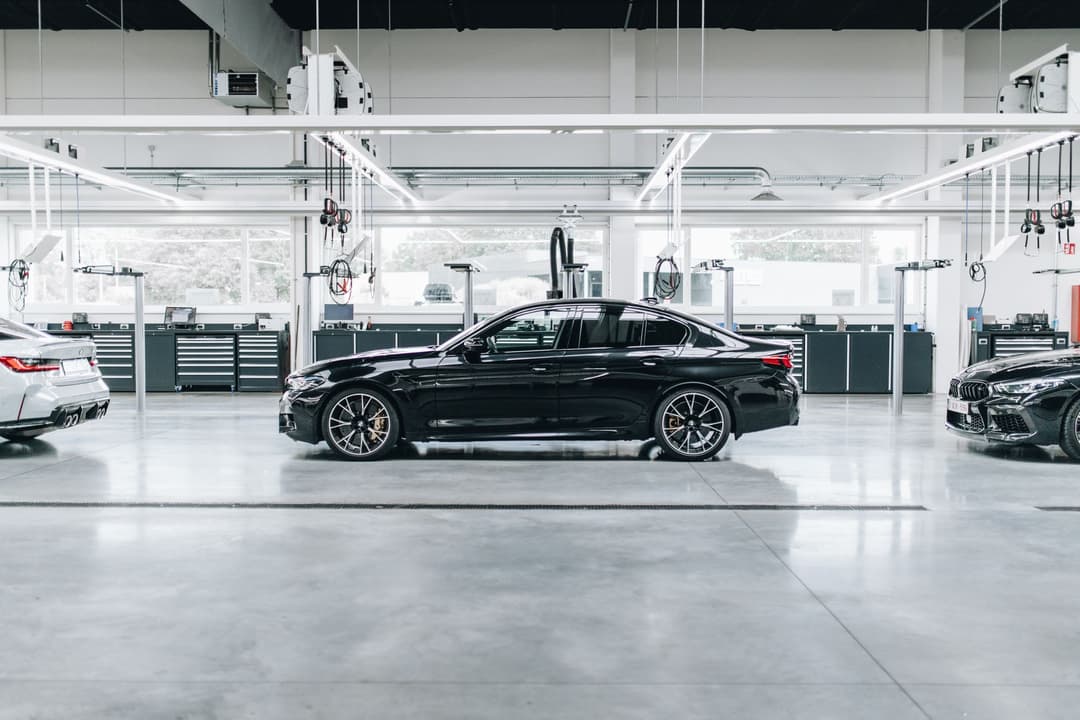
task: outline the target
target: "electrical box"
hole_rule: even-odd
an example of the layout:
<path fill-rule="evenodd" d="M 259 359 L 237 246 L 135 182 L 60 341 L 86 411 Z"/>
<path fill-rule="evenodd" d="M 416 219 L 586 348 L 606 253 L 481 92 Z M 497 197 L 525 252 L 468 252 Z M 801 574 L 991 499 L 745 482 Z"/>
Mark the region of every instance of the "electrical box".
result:
<path fill-rule="evenodd" d="M 247 71 L 243 72 L 219 72 L 214 75 L 213 96 L 221 102 L 234 107 L 261 107 L 268 108 L 273 107 L 273 96 L 274 82 L 265 74 L 259 71 Z"/>

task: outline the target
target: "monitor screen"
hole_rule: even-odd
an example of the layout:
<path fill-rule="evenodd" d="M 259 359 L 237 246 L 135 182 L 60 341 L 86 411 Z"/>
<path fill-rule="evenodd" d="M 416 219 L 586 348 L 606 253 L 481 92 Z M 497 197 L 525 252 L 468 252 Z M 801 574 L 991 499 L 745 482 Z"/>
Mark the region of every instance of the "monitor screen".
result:
<path fill-rule="evenodd" d="M 165 314 L 165 324 L 183 325 L 195 323 L 196 311 L 196 307 L 166 307 Z"/>
<path fill-rule="evenodd" d="M 326 304 L 324 307 L 324 320 L 327 322 L 333 322 L 352 321 L 354 318 L 354 305 L 350 304 L 338 304 Z"/>

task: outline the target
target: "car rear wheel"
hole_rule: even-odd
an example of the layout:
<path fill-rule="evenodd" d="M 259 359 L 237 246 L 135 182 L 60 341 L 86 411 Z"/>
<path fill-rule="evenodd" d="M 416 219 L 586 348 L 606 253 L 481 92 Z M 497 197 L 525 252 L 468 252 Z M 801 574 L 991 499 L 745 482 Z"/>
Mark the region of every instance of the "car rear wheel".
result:
<path fill-rule="evenodd" d="M 732 424 L 731 413 L 726 403 L 714 393 L 696 388 L 677 391 L 664 398 L 660 404 L 653 422 L 654 436 L 666 455 L 679 460 L 702 460 L 712 457 L 725 446 L 730 436 Z"/>
<path fill-rule="evenodd" d="M 400 436 L 400 422 L 397 414 L 389 400 L 379 392 L 365 388 L 342 391 L 331 398 L 322 417 L 322 427 L 323 437 L 329 446 L 339 457 L 350 460 L 375 460 L 383 457 L 395 447 Z"/>
<path fill-rule="evenodd" d="M 1077 398 L 1066 412 L 1062 430 L 1061 447 L 1073 460 L 1080 461 L 1080 398 Z"/>

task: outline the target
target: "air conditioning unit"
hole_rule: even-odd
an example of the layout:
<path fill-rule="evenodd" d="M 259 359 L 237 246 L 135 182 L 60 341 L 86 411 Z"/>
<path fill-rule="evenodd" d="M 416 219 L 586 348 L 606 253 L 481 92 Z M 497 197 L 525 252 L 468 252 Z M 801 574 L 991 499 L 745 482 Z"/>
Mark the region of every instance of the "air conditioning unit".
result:
<path fill-rule="evenodd" d="M 246 71 L 244 72 L 219 72 L 214 75 L 213 97 L 226 104 L 235 107 L 273 107 L 273 99 L 274 82 L 264 73 L 257 71 Z"/>

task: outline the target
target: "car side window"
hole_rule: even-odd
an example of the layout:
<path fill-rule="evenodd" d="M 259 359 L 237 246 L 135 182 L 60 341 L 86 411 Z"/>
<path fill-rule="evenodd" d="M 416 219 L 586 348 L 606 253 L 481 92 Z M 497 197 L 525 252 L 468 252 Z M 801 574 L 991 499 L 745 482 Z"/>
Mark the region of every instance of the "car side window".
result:
<path fill-rule="evenodd" d="M 728 347 L 732 344 L 720 333 L 704 327 L 699 327 L 697 336 L 694 342 L 695 347 L 708 348 L 724 348 Z"/>
<path fill-rule="evenodd" d="M 644 346 L 673 346 L 682 345 L 687 335 L 687 328 L 680 323 L 669 318 L 659 316 L 647 315 L 646 320 L 643 343 Z"/>
<path fill-rule="evenodd" d="M 559 341 L 568 328 L 570 314 L 567 308 L 555 307 L 537 309 L 515 316 L 485 335 L 488 346 L 488 351 L 497 354 L 552 350 L 564 344 Z"/>
<path fill-rule="evenodd" d="M 645 315 L 639 311 L 621 306 L 605 306 L 583 309 L 580 321 L 580 334 L 578 347 L 595 349 L 606 348 L 624 348 L 641 346 L 645 323 Z"/>

